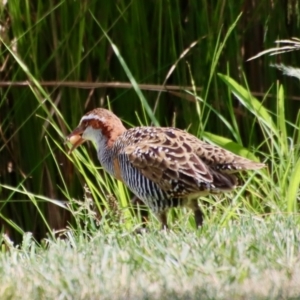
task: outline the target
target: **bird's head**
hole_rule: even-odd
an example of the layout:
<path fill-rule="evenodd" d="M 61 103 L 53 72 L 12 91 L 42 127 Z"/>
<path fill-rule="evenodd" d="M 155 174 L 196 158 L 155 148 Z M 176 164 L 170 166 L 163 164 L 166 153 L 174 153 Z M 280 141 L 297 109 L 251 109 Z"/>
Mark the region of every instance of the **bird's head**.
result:
<path fill-rule="evenodd" d="M 126 129 L 119 118 L 114 114 L 108 110 L 101 108 L 97 108 L 85 114 L 81 119 L 78 126 L 65 138 L 74 146 L 69 150 L 69 154 L 79 146 L 85 142 L 85 141 L 89 140 L 95 143 L 97 148 L 99 143 L 104 140 L 107 147 L 112 147 L 113 143 L 115 142 L 116 138 L 126 131 Z"/>

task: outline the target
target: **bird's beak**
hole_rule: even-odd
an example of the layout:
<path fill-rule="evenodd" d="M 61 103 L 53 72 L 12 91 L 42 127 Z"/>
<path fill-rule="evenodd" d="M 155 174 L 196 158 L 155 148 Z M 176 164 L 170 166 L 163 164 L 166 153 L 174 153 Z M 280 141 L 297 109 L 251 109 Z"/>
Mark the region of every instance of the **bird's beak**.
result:
<path fill-rule="evenodd" d="M 79 146 L 85 142 L 86 140 L 82 138 L 82 133 L 84 132 L 84 128 L 83 128 L 79 126 L 73 130 L 66 138 L 66 142 L 70 142 L 73 145 L 69 151 L 68 154 L 71 154 L 73 150 L 74 150 Z"/>

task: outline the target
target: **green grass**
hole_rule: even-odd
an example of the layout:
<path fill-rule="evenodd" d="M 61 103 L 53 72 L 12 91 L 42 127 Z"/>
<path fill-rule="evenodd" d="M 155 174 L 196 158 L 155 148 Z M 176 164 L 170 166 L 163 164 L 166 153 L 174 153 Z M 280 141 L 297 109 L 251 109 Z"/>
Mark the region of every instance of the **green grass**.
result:
<path fill-rule="evenodd" d="M 74 220 L 60 204 L 83 198 L 83 187 L 87 183 L 100 213 L 107 206 L 106 195 L 114 194 L 123 207 L 127 207 L 129 197 L 125 189 L 105 175 L 95 164 L 97 159 L 92 145 L 78 151 L 71 157 L 66 154 L 67 146 L 63 144 L 64 138 L 77 123 L 84 112 L 98 106 L 109 107 L 124 120 L 128 127 L 143 124 L 175 125 L 209 141 L 242 155 L 267 162 L 269 169 L 253 179 L 246 189 L 256 195 L 249 206 L 247 198 L 242 198 L 236 207 L 242 203 L 254 213 L 297 211 L 299 156 L 299 102 L 291 100 L 290 95 L 299 95 L 297 82 L 287 81 L 284 85 L 274 84 L 276 77 L 274 69 L 268 67 L 271 60 L 264 56 L 249 62 L 245 61 L 272 44 L 277 37 L 296 36 L 299 31 L 298 14 L 291 15 L 289 8 L 279 4 L 270 9 L 268 0 L 255 7 L 247 4 L 249 0 L 229 0 L 226 6 L 221 2 L 214 5 L 209 1 L 192 0 L 185 3 L 176 0 L 172 5 L 167 1 L 143 4 L 139 0 L 125 1 L 73 1 L 25 2 L 20 5 L 19 1 L 12 0 L 0 7 L 0 20 L 3 25 L 0 50 L 1 82 L 7 84 L 1 88 L 0 114 L 0 227 L 16 241 L 20 241 L 23 232 L 31 231 L 37 239 L 43 238 L 50 228 L 62 228 Z M 162 92 L 163 84 L 191 88 L 174 91 Z M 115 89 L 116 82 L 130 83 L 132 88 Z M 284 57 L 297 64 L 298 56 L 296 51 Z M 156 85 L 158 91 L 141 89 L 140 84 Z M 102 88 L 79 88 L 96 82 L 102 82 Z M 28 81 L 21 87 L 15 87 L 14 81 Z M 127 220 L 129 229 L 134 224 L 128 213 Z M 71 84 L 68 88 L 69 81 L 78 81 L 78 86 Z M 230 215 L 237 217 L 236 208 Z M 222 211 L 229 211 L 224 204 Z M 53 85 L 42 85 L 46 81 Z M 290 23 L 285 22 L 288 14 Z M 263 178 L 264 186 L 259 182 Z M 12 166 L 10 173 L 8 165 Z"/>
<path fill-rule="evenodd" d="M 291 14 L 290 8 L 263 1 L 253 9 L 247 0 L 232 0 L 214 5 L 209 1 L 168 2 L 114 1 L 96 1 L 22 2 L 12 0 L 0 7 L 1 35 L 0 55 L 1 69 L 1 83 L 7 82 L 0 92 L 0 224 L 2 233 L 0 237 L 0 299 L 110 299 L 123 298 L 160 299 L 164 298 L 201 299 L 300 299 L 299 237 L 300 131 L 299 101 L 295 101 L 299 92 L 298 82 L 283 78 L 279 81 L 273 67 L 269 68 L 271 58 L 262 55 L 276 50 L 262 52 L 256 61 L 245 61 L 271 45 L 278 37 L 282 39 L 299 34 L 299 13 Z M 199 199 L 205 218 L 204 227 L 196 231 L 192 214 L 184 210 L 173 210 L 168 216 L 170 231 L 159 231 L 159 222 L 151 215 L 147 232 L 139 235 L 134 232 L 141 226 L 141 218 L 134 215 L 130 202 L 131 194 L 123 185 L 108 176 L 99 165 L 93 145 L 87 143 L 69 155 L 65 137 L 78 123 L 83 113 L 98 106 L 110 108 L 121 117 L 127 127 L 152 124 L 166 126 L 175 125 L 207 141 L 254 160 L 266 162 L 267 168 L 244 176 L 244 186 L 229 194 Z M 280 60 L 299 66 L 299 55 L 296 51 L 288 55 L 282 52 Z M 101 89 L 83 89 L 78 87 L 99 82 L 104 83 Z M 132 89 L 113 89 L 117 82 L 131 83 Z M 189 88 L 162 92 L 163 84 Z M 157 91 L 141 89 L 143 83 L 157 87 Z M 76 88 L 68 88 L 68 81 L 81 81 Z M 24 81 L 28 83 L 16 88 L 13 81 Z M 43 81 L 51 81 L 52 85 L 43 85 Z"/>
<path fill-rule="evenodd" d="M 60 238 L 47 240 L 43 247 L 36 244 L 26 235 L 21 247 L 8 246 L 9 251 L 0 254 L 0 274 L 1 280 L 0 295 L 2 299 L 168 299 L 300 299 L 300 263 L 299 259 L 300 245 L 299 227 L 300 223 L 298 216 L 291 216 L 276 215 L 264 218 L 250 215 L 224 225 L 208 220 L 202 229 L 197 231 L 186 229 L 184 224 L 177 223 L 170 231 L 157 231 L 152 225 L 148 233 L 138 234 L 126 230 L 119 225 L 107 230 L 101 228 L 87 235 L 70 230 L 65 231 Z"/>

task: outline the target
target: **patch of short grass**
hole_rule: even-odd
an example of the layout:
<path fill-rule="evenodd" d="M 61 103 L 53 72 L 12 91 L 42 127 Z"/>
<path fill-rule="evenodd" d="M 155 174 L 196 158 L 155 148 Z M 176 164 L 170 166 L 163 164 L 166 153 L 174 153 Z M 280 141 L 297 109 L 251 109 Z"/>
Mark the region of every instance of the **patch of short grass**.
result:
<path fill-rule="evenodd" d="M 187 230 L 179 224 L 169 231 L 159 231 L 150 225 L 149 231 L 142 234 L 130 232 L 118 225 L 113 228 L 100 229 L 89 235 L 69 230 L 63 235 L 64 239 L 49 240 L 46 247 L 39 246 L 27 237 L 20 248 L 9 246 L 9 250 L 0 254 L 0 299 L 181 299 L 298 299 L 300 295 L 300 239 L 299 230 L 300 220 L 298 215 L 272 215 L 264 218 L 245 216 L 236 221 L 223 225 L 207 220 L 203 228 L 199 230 Z"/>

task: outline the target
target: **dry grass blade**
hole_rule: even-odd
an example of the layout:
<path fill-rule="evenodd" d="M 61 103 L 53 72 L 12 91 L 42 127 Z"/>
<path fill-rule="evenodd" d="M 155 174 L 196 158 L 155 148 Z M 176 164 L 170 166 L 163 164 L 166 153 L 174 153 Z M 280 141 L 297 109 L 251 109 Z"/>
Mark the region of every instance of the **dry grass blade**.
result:
<path fill-rule="evenodd" d="M 130 89 L 133 87 L 131 83 L 127 82 L 95 82 L 73 81 L 39 81 L 39 85 L 43 87 L 66 87 L 84 89 L 110 88 L 119 89 Z M 156 91 L 162 91 L 162 92 L 166 91 L 191 90 L 195 90 L 199 91 L 203 88 L 196 88 L 192 86 L 163 85 L 153 84 L 140 84 L 138 85 L 141 90 Z M 28 81 L 0 81 L 0 87 L 28 87 L 32 84 Z"/>
<path fill-rule="evenodd" d="M 250 61 L 260 57 L 266 54 L 272 55 L 276 55 L 293 51 L 297 51 L 300 50 L 300 39 L 296 38 L 292 38 L 291 40 L 276 40 L 275 43 L 279 45 L 282 44 L 287 44 L 287 45 L 271 48 L 260 52 L 256 55 L 248 59 L 247 61 Z"/>
<path fill-rule="evenodd" d="M 269 66 L 277 68 L 278 70 L 282 71 L 283 74 L 291 77 L 295 77 L 299 79 L 300 79 L 300 68 L 296 68 L 291 66 L 286 66 L 283 64 L 272 64 Z"/>

